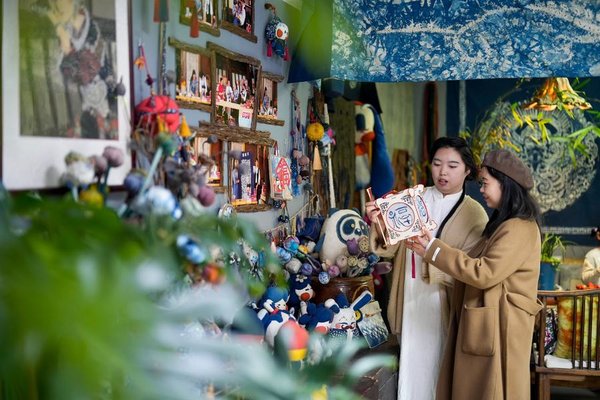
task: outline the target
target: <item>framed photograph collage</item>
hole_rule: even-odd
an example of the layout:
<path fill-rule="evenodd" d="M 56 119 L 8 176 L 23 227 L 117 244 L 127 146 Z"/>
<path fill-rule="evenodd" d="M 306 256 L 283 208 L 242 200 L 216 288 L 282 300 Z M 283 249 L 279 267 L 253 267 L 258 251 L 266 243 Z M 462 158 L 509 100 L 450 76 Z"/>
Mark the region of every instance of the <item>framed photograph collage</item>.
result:
<path fill-rule="evenodd" d="M 199 110 L 210 114 L 210 122 L 200 122 L 198 128 L 192 126 L 195 136 L 192 147 L 197 155 L 210 158 L 211 167 L 207 175 L 208 184 L 218 192 L 225 193 L 229 201 L 239 212 L 268 210 L 267 200 L 270 196 L 269 175 L 269 156 L 275 143 L 268 132 L 255 130 L 258 123 L 284 126 L 284 121 L 278 108 L 278 84 L 283 81 L 283 76 L 262 71 L 261 61 L 248 55 L 236 53 L 215 43 L 208 41 L 205 48 L 170 37 L 168 43 L 175 51 L 175 100 L 180 108 Z M 217 8 L 219 2 L 215 0 L 180 0 L 179 22 L 186 25 L 192 24 L 192 18 L 198 18 L 199 29 L 218 37 L 220 27 L 255 43 L 257 39 L 254 33 L 254 0 L 223 0 L 220 12 Z"/>

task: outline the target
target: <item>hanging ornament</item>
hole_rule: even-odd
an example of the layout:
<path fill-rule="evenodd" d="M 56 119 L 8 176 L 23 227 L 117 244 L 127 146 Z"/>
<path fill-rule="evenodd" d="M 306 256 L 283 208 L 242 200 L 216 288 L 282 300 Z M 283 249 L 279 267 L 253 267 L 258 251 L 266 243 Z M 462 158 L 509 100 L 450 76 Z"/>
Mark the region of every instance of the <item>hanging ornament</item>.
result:
<path fill-rule="evenodd" d="M 318 171 L 322 170 L 322 164 L 320 155 L 319 146 L 315 143 L 314 147 L 313 164 L 313 169 L 314 171 Z"/>
<path fill-rule="evenodd" d="M 289 60 L 289 54 L 287 42 L 289 34 L 288 26 L 284 23 L 281 20 L 276 14 L 276 9 L 271 3 L 265 3 L 264 8 L 271 11 L 271 17 L 265 28 L 265 35 L 267 42 L 267 56 L 271 58 L 273 52 L 287 61 Z"/>
<path fill-rule="evenodd" d="M 185 139 L 191 136 L 191 131 L 184 115 L 181 115 L 180 135 L 181 137 Z"/>
<path fill-rule="evenodd" d="M 191 10 L 190 33 L 190 37 L 196 38 L 199 37 L 199 21 L 198 10 L 195 3 L 196 3 L 195 0 L 188 0 L 187 5 L 187 7 Z"/>
<path fill-rule="evenodd" d="M 307 128 L 307 136 L 310 141 L 317 141 L 322 139 L 324 134 L 324 128 L 322 124 L 318 122 L 314 122 L 310 124 L 309 124 Z"/>
<path fill-rule="evenodd" d="M 576 108 L 583 110 L 591 109 L 591 104 L 574 91 L 570 84 L 568 78 L 559 78 L 551 77 L 546 80 L 541 88 L 536 91 L 532 100 L 524 105 L 523 108 L 544 111 L 553 111 L 558 107 L 568 110 Z"/>
<path fill-rule="evenodd" d="M 169 0 L 154 0 L 154 13 L 153 22 L 169 22 Z"/>

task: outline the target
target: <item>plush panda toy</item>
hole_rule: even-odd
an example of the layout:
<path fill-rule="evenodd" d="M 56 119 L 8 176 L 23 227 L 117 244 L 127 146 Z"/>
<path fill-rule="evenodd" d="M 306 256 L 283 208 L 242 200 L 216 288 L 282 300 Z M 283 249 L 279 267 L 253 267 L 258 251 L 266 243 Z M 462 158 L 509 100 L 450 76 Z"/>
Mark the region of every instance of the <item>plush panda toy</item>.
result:
<path fill-rule="evenodd" d="M 328 218 L 324 222 L 321 232 L 321 236 L 315 250 L 319 252 L 320 261 L 333 264 L 339 256 L 347 254 L 347 241 L 354 239 L 357 241 L 362 237 L 368 237 L 369 233 L 369 227 L 357 211 L 353 209 L 330 209 Z"/>

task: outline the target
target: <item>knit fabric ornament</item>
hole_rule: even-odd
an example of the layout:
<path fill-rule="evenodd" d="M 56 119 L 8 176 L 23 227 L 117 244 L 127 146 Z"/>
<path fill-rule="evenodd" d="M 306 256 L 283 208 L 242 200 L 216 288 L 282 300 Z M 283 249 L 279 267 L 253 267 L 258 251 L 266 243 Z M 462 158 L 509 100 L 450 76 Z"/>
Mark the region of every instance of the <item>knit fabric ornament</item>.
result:
<path fill-rule="evenodd" d="M 317 141 L 323 138 L 324 132 L 324 128 L 322 124 L 318 122 L 312 122 L 307 128 L 307 136 L 310 141 Z"/>
<path fill-rule="evenodd" d="M 282 22 L 280 18 L 276 16 L 275 7 L 269 3 L 265 3 L 265 8 L 271 10 L 272 16 L 265 28 L 265 35 L 267 42 L 267 56 L 271 58 L 273 52 L 287 61 L 289 60 L 289 54 L 287 42 L 289 33 L 288 26 Z"/>

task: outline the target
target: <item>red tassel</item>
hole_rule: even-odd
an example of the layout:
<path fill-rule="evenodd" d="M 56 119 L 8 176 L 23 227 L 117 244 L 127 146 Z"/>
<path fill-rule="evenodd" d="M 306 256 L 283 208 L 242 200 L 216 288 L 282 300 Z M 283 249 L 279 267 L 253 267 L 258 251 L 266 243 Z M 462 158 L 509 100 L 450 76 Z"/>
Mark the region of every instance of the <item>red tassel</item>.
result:
<path fill-rule="evenodd" d="M 168 22 L 169 18 L 169 1 L 167 0 L 155 0 L 154 3 L 154 16 L 153 21 L 156 22 Z"/>
<path fill-rule="evenodd" d="M 270 57 L 272 56 L 272 48 L 271 41 L 268 41 L 267 48 L 267 56 Z"/>
<path fill-rule="evenodd" d="M 284 61 L 288 61 L 289 59 L 288 47 L 286 45 L 284 52 L 284 58 L 283 56 Z"/>
<path fill-rule="evenodd" d="M 197 9 L 194 4 L 192 14 L 190 28 L 190 37 L 196 38 L 199 37 L 199 20 L 198 16 Z"/>

